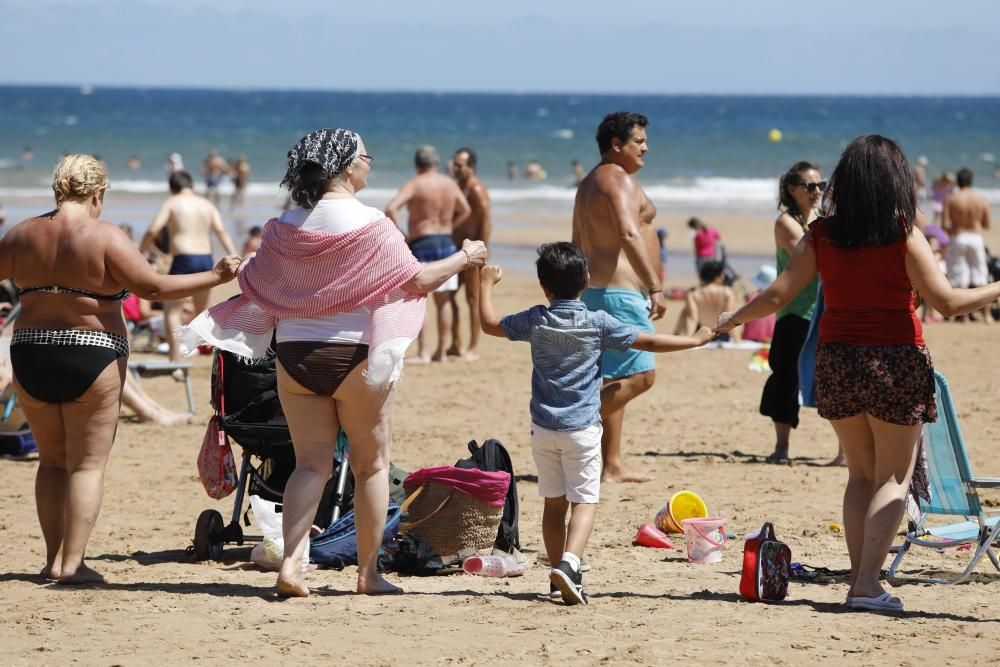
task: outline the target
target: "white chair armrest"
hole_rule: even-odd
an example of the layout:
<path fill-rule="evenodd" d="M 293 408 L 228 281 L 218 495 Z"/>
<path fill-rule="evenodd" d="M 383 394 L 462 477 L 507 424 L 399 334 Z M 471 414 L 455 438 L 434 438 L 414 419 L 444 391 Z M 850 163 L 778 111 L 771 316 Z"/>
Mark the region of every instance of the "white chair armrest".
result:
<path fill-rule="evenodd" d="M 978 477 L 970 480 L 969 484 L 976 488 L 1000 488 L 1000 477 Z"/>

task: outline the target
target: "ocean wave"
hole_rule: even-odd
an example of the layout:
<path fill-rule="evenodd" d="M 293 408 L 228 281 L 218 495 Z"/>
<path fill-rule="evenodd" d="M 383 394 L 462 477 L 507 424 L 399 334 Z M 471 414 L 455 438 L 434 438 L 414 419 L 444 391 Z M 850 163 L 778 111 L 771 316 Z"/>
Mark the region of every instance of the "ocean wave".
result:
<path fill-rule="evenodd" d="M 771 178 L 695 178 L 691 179 L 674 179 L 664 182 L 642 183 L 647 194 L 655 204 L 695 204 L 706 207 L 724 207 L 736 205 L 768 205 L 776 203 L 776 181 Z M 495 203 L 548 202 L 573 202 L 576 192 L 574 187 L 549 184 L 527 184 L 522 186 L 490 187 L 488 183 L 490 199 Z M 169 193 L 165 180 L 148 180 L 127 179 L 112 181 L 111 192 L 165 196 Z M 47 198 L 52 195 L 49 185 L 40 186 L 0 187 L 0 199 L 9 200 L 24 198 Z M 282 200 L 287 194 L 276 183 L 250 183 L 246 196 L 259 199 Z M 358 194 L 362 200 L 373 205 L 380 205 L 395 196 L 397 188 L 369 187 Z M 985 197 L 991 205 L 1000 205 L 1000 189 L 977 189 L 975 191 Z M 220 195 L 227 196 L 234 191 L 231 183 L 223 182 L 219 188 Z M 196 191 L 204 192 L 203 184 L 195 184 Z"/>

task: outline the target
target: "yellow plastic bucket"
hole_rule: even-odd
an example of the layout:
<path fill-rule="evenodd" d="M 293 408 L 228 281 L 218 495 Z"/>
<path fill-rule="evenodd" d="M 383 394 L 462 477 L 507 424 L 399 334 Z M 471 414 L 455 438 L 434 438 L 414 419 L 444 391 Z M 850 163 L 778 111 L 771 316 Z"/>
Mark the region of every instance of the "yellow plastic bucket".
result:
<path fill-rule="evenodd" d="M 680 521 L 691 518 L 703 518 L 708 516 L 708 510 L 706 504 L 695 492 L 683 490 L 674 494 L 663 508 L 657 514 L 655 520 L 656 526 L 665 533 L 679 534 L 685 532 Z"/>

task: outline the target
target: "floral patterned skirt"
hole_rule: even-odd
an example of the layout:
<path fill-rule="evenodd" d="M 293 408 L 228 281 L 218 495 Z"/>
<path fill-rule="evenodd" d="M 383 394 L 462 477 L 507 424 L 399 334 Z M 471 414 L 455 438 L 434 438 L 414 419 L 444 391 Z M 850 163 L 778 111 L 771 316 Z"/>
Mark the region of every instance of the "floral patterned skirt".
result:
<path fill-rule="evenodd" d="M 822 343 L 817 347 L 815 384 L 817 406 L 820 417 L 830 420 L 838 420 L 867 412 L 879 420 L 898 425 L 912 425 L 936 421 L 935 387 L 932 362 L 927 348 L 923 346 L 884 346 L 872 347 L 838 343 Z"/>

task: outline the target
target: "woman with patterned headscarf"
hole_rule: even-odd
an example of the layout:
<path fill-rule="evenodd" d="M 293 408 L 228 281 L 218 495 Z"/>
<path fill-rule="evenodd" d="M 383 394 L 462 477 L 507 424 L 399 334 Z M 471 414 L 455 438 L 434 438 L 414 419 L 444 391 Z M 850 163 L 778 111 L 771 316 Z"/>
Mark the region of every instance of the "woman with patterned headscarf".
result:
<path fill-rule="evenodd" d="M 288 153 L 288 170 L 282 182 L 298 205 L 265 225 L 260 248 L 238 274 L 242 296 L 212 308 L 192 322 L 182 344 L 192 347 L 201 339 L 247 358 L 263 358 L 274 334 L 277 341 L 277 374 L 279 395 L 293 442 L 297 466 L 287 483 L 283 498 L 284 557 L 276 585 L 279 596 L 309 596 L 299 564 L 325 484 L 331 474 L 336 435 L 341 426 L 350 440 L 349 462 L 355 478 L 355 513 L 358 547 L 357 592 L 376 595 L 401 591 L 378 574 L 376 563 L 386 517 L 393 389 L 401 371 L 405 351 L 422 327 L 426 295 L 459 271 L 485 263 L 487 252 L 483 242 L 466 241 L 461 250 L 442 260 L 423 265 L 415 259 L 397 228 L 381 211 L 360 203 L 355 194 L 366 186 L 373 156 L 367 153 L 360 135 L 345 129 L 321 129 L 302 138 Z"/>

